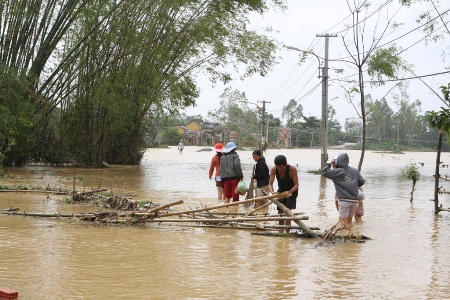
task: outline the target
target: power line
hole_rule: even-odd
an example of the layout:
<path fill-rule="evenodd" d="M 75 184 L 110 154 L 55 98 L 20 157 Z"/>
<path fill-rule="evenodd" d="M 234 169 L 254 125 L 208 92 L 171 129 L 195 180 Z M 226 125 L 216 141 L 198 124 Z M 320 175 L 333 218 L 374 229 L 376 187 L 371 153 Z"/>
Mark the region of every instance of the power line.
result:
<path fill-rule="evenodd" d="M 379 80 L 373 81 L 364 81 L 364 83 L 375 83 L 390 82 L 394 82 L 408 80 L 423 78 L 433 76 L 441 75 L 445 74 L 450 73 L 450 71 L 444 71 L 442 72 L 436 73 L 418 76 L 409 77 L 396 79 Z M 330 79 L 333 81 L 339 81 L 352 83 L 353 82 L 357 82 L 359 81 L 353 80 L 348 80 L 334 79 Z"/>

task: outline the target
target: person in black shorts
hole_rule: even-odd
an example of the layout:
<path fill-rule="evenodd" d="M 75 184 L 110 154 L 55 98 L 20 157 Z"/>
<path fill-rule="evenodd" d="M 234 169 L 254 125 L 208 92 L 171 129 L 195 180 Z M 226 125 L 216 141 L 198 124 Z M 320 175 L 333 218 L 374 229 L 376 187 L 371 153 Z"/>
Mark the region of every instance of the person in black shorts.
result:
<path fill-rule="evenodd" d="M 288 165 L 286 157 L 283 155 L 279 155 L 275 157 L 274 162 L 275 166 L 270 170 L 269 189 L 272 194 L 276 194 L 287 191 L 292 195 L 279 201 L 289 209 L 296 209 L 296 201 L 298 194 L 298 189 L 299 185 L 298 180 L 297 169 L 293 166 Z M 274 191 L 273 184 L 276 177 L 278 184 L 278 188 L 277 192 Z M 292 221 L 279 221 L 279 225 L 290 225 Z M 278 211 L 281 215 L 282 212 L 278 207 Z"/>

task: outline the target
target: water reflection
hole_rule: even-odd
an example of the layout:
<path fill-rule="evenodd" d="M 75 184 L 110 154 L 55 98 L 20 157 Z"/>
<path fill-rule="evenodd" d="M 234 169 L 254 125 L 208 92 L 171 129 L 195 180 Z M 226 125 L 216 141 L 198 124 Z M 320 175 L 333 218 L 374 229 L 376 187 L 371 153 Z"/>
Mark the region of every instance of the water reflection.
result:
<path fill-rule="evenodd" d="M 354 229 L 374 239 L 363 244 L 344 243 L 331 247 L 313 247 L 318 241 L 250 235 L 251 230 L 214 229 L 152 224 L 144 228 L 86 226 L 72 222 L 0 215 L 0 281 L 3 286 L 19 290 L 20 299 L 62 299 L 97 299 L 114 298 L 151 299 L 315 299 L 332 298 L 441 299 L 450 297 L 450 262 L 448 256 L 450 214 L 444 212 L 435 218 L 433 211 L 434 153 L 411 153 L 391 155 L 366 152 L 362 173 L 367 180 L 364 190 L 366 195 L 364 223 Z M 1 185 L 11 184 L 63 186 L 89 189 L 100 186 L 110 188 L 116 193 L 131 194 L 135 200 L 148 200 L 164 203 L 180 200 L 185 202 L 177 210 L 217 204 L 214 184 L 208 179 L 208 168 L 213 152 L 196 152 L 196 148 L 186 147 L 182 155 L 174 149 L 148 149 L 141 166 L 113 166 L 109 169 L 68 169 L 47 167 L 25 168 L 6 168 L 7 178 L 1 179 Z M 292 165 L 298 165 L 300 189 L 297 211 L 304 211 L 311 219 L 305 223 L 325 229 L 336 223 L 337 213 L 334 203 L 334 185 L 307 171 L 317 170 L 320 164 L 320 149 L 290 150 L 268 150 L 267 159 L 269 167 L 273 166 L 273 157 L 283 153 Z M 63 196 L 31 193 L 0 193 L 0 208 L 19 206 L 23 211 L 38 212 L 91 212 L 99 208 L 86 205 L 75 206 L 63 203 Z M 400 169 L 408 164 L 421 161 L 425 164 L 418 169 L 422 177 L 417 184 L 413 202 L 408 201 L 412 183 L 400 178 Z M 250 151 L 239 151 L 245 178 L 250 178 L 253 162 Z M 351 165 L 356 166 L 359 159 L 359 151 L 349 151 Z M 445 208 L 449 206 L 449 195 L 439 197 Z M 446 153 L 442 155 L 442 161 L 450 161 L 450 155 Z M 330 150 L 330 157 L 338 154 L 338 150 Z M 450 172 L 443 168 L 442 174 Z"/>

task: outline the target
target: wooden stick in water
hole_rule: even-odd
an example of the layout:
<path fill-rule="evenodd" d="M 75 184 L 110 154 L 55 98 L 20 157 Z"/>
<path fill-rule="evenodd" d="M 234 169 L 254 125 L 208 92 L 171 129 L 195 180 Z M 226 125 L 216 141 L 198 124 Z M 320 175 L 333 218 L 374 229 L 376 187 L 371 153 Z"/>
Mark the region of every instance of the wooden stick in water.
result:
<path fill-rule="evenodd" d="M 232 222 L 234 223 L 238 222 L 257 221 L 262 221 L 291 220 L 295 221 L 302 220 L 306 220 L 310 217 L 306 216 L 299 216 L 295 217 L 269 217 L 239 218 L 217 219 L 181 219 L 183 218 L 175 219 L 167 219 L 163 218 L 163 219 L 159 218 L 155 219 L 147 220 L 147 222 L 188 222 L 211 223 L 228 223 Z"/>
<path fill-rule="evenodd" d="M 190 210 L 179 212 L 170 213 L 163 215 L 159 215 L 159 217 L 171 216 L 190 213 L 205 211 L 232 206 L 242 205 L 246 203 L 252 202 L 269 199 L 276 199 L 274 198 L 281 199 L 289 196 L 289 193 L 285 192 L 283 192 L 283 193 L 256 198 L 250 199 L 249 200 L 233 202 L 220 205 L 213 206 L 205 208 Z"/>
<path fill-rule="evenodd" d="M 247 214 L 247 216 L 249 216 L 253 214 L 259 210 L 270 205 L 273 202 L 269 200 L 270 201 L 266 203 L 253 210 L 253 211 Z"/>
<path fill-rule="evenodd" d="M 304 223 L 299 220 L 294 220 L 293 218 L 293 220 L 301 229 L 308 237 L 313 238 L 318 238 L 319 236 L 314 232 L 307 227 Z M 276 204 L 285 214 L 285 215 L 290 217 L 294 215 L 291 210 L 290 210 L 277 200 L 276 199 L 272 199 L 272 202 Z"/>

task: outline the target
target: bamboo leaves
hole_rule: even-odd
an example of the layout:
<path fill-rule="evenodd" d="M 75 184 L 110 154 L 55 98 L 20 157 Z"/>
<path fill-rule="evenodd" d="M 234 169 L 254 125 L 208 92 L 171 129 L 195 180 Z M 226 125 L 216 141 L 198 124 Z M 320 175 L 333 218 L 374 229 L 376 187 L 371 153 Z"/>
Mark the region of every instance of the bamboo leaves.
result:
<path fill-rule="evenodd" d="M 242 78 L 257 73 L 264 75 L 273 66 L 275 58 L 273 54 L 276 48 L 274 41 L 247 28 L 249 12 L 261 13 L 268 9 L 270 1 L 283 9 L 283 0 L 224 0 L 218 1 L 196 0 L 18 0 L 0 2 L 0 41 L 3 46 L 0 50 L 0 61 L 16 72 L 24 74 L 30 90 L 23 90 L 25 99 L 34 106 L 33 115 L 41 119 L 32 130 L 37 138 L 35 153 L 49 161 L 58 155 L 53 155 L 61 149 L 48 149 L 48 145 L 59 145 L 70 158 L 85 165 L 100 166 L 106 159 L 111 163 L 138 164 L 143 151 L 146 124 L 157 121 L 159 117 L 176 112 L 183 108 L 194 105 L 199 93 L 195 77 L 197 70 L 207 72 L 212 82 L 231 80 L 230 67 L 242 70 Z"/>

